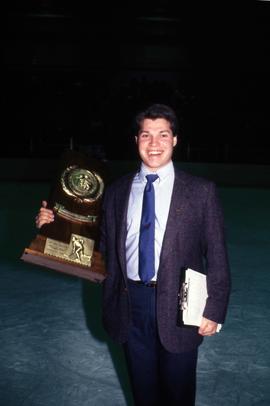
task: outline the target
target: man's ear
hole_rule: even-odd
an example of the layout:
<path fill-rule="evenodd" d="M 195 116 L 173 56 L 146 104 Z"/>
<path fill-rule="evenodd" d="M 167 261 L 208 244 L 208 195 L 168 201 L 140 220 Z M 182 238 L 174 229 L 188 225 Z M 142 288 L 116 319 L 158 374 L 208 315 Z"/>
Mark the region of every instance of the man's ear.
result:
<path fill-rule="evenodd" d="M 175 147 L 177 145 L 178 141 L 178 136 L 177 135 L 173 137 L 173 147 Z"/>
<path fill-rule="evenodd" d="M 135 136 L 135 142 L 137 145 L 138 141 L 138 136 Z"/>

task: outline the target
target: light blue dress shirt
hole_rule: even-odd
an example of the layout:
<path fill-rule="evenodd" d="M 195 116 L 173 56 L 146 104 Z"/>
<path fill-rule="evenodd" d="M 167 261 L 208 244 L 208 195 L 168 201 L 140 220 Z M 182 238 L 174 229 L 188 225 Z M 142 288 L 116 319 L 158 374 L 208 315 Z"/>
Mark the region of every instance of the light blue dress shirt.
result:
<path fill-rule="evenodd" d="M 131 189 L 128 206 L 127 219 L 126 259 L 127 267 L 127 275 L 129 279 L 136 280 L 140 280 L 138 272 L 138 255 L 139 235 L 141 216 L 143 196 L 144 189 L 146 184 L 146 180 L 145 176 L 151 173 L 142 162 L 140 170 L 134 177 Z M 171 161 L 156 172 L 159 177 L 153 184 L 155 192 L 155 275 L 151 280 L 156 280 L 159 266 L 159 262 L 164 234 L 166 227 L 170 205 L 174 181 L 174 167 L 172 161 Z"/>

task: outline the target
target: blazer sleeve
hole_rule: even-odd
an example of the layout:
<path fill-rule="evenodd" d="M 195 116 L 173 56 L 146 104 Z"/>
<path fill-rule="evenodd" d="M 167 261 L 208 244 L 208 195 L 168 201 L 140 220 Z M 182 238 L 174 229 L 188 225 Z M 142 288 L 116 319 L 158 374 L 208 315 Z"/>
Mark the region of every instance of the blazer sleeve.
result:
<path fill-rule="evenodd" d="M 218 195 L 216 186 L 214 183 L 210 183 L 205 208 L 204 221 L 204 226 L 205 258 L 206 262 L 207 284 L 208 296 L 204 310 L 203 317 L 214 321 L 218 323 L 224 323 L 228 305 L 231 283 L 229 264 L 225 236 L 224 217 L 223 212 Z"/>

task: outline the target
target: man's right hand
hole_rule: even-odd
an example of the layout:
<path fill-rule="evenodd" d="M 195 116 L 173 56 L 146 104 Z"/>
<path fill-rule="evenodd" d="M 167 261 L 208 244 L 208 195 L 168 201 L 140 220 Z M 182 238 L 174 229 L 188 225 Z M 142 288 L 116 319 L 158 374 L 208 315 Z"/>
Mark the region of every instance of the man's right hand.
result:
<path fill-rule="evenodd" d="M 47 208 L 47 201 L 42 201 L 42 205 L 40 209 L 38 214 L 35 219 L 36 226 L 37 228 L 41 228 L 44 224 L 46 224 L 50 223 L 54 221 L 54 214 L 52 210 L 48 209 Z"/>

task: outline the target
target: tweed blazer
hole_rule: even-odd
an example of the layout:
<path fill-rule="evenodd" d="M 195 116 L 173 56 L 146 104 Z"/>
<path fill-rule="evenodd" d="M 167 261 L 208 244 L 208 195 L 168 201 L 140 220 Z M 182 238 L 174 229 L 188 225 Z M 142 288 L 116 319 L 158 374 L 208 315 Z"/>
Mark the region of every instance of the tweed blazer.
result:
<path fill-rule="evenodd" d="M 163 345 L 168 351 L 177 353 L 195 349 L 203 340 L 196 327 L 181 327 L 178 322 L 178 296 L 182 269 L 189 267 L 207 275 L 208 298 L 204 312 L 204 317 L 219 323 L 224 323 L 230 292 L 230 273 L 225 238 L 223 213 L 217 193 L 217 189 L 214 183 L 208 180 L 188 174 L 175 168 L 175 178 L 167 223 L 162 246 L 157 279 L 157 320 L 160 339 Z M 107 188 L 104 196 L 101 229 L 100 250 L 105 258 L 108 275 L 103 284 L 103 295 L 102 302 L 104 327 L 110 336 L 119 343 L 124 343 L 127 339 L 131 316 L 126 267 L 125 245 L 127 233 L 126 223 L 129 195 L 135 173 L 132 173 L 118 180 Z"/>

